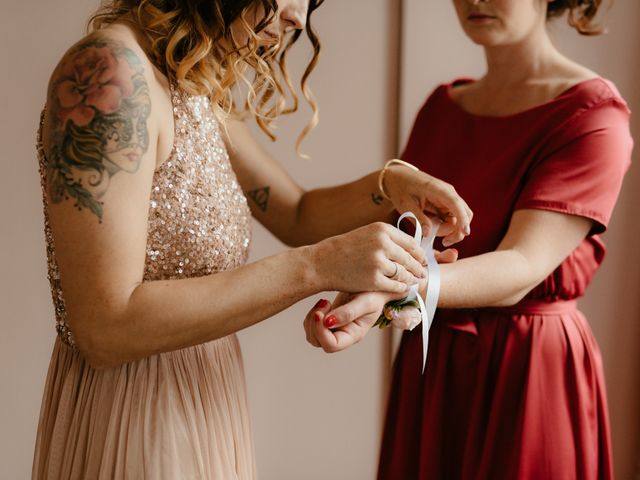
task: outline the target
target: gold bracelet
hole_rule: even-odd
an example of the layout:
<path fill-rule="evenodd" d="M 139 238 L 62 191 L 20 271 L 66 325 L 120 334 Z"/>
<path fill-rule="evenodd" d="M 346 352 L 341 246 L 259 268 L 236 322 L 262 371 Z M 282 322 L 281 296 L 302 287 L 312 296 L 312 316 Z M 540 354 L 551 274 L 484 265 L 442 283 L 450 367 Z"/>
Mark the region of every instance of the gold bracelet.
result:
<path fill-rule="evenodd" d="M 413 165 L 409 163 L 399 159 L 391 159 L 386 162 L 383 168 L 380 172 L 378 176 L 378 187 L 381 195 L 387 200 L 391 200 L 387 194 L 384 189 L 384 177 L 387 170 L 390 166 L 395 165 L 401 165 L 409 168 L 417 172 L 420 170 Z"/>

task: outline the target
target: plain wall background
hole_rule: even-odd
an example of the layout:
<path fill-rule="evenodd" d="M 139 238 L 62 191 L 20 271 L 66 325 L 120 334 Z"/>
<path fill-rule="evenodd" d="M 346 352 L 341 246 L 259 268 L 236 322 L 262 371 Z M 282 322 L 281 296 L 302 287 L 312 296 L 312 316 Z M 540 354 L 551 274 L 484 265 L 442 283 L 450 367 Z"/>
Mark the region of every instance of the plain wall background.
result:
<path fill-rule="evenodd" d="M 639 221 L 640 193 L 640 93 L 637 87 L 640 83 L 640 33 L 637 27 L 640 17 L 640 3 L 636 0 L 615 0 L 612 9 L 599 18 L 609 29 L 608 35 L 586 38 L 568 28 L 564 19 L 554 21 L 551 29 L 559 49 L 567 55 L 613 81 L 629 104 L 632 111 L 632 133 L 636 141 L 632 166 L 626 177 L 623 190 L 604 240 L 609 248 L 606 260 L 597 274 L 584 299 L 579 302 L 580 308 L 586 315 L 598 340 L 603 355 L 609 400 L 615 463 L 617 477 L 623 480 L 640 479 L 640 391 L 639 387 L 640 347 L 640 256 L 636 239 L 640 232 Z M 400 131 L 404 142 L 408 135 L 415 115 L 430 92 L 439 84 L 462 76 L 479 77 L 485 70 L 483 50 L 468 40 L 459 25 L 451 1 L 404 0 L 404 9 Z"/>
<path fill-rule="evenodd" d="M 0 281 L 3 332 L 0 338 L 0 477 L 16 479 L 28 478 L 43 385 L 54 336 L 53 311 L 46 277 L 40 191 L 35 152 L 35 134 L 49 74 L 62 53 L 83 33 L 85 20 L 98 3 L 93 0 L 3 0 L 0 15 L 1 53 L 6 65 L 0 73 L 0 140 L 3 147 L 4 175 L 0 176 L 1 262 L 5 273 Z M 270 480 L 330 478 L 356 480 L 374 479 L 381 422 L 386 396 L 383 386 L 386 338 L 373 331 L 363 343 L 341 355 L 327 356 L 306 345 L 301 324 L 304 314 L 316 298 L 302 302 L 280 315 L 240 334 L 245 360 L 260 478 Z M 397 94 L 393 81 L 396 0 L 346 0 L 328 3 L 318 11 L 315 21 L 323 43 L 323 58 L 311 81 L 321 105 L 321 124 L 302 146 L 312 157 L 311 162 L 296 158 L 291 143 L 308 118 L 308 110 L 282 122 L 280 141 L 269 148 L 303 186 L 310 188 L 353 179 L 379 167 L 384 159 L 394 156 L 396 124 L 393 106 Z M 633 247 L 640 180 L 636 166 L 630 172 L 607 239 L 610 254 L 582 306 L 591 320 L 605 357 L 619 479 L 631 478 L 640 450 L 638 434 L 638 356 L 640 282 L 638 278 L 639 254 Z M 459 32 L 449 1 L 405 0 L 401 135 L 405 139 L 416 110 L 434 85 L 460 74 L 480 74 L 483 60 Z M 640 111 L 640 99 L 634 88 L 640 78 L 637 48 L 640 37 L 633 27 L 640 18 L 640 6 L 636 0 L 618 0 L 607 21 L 612 34 L 597 40 L 562 34 L 563 49 L 615 81 L 634 109 Z M 256 225 L 251 258 L 256 259 L 284 248 Z M 298 48 L 291 63 L 294 70 L 306 64 L 308 49 Z M 639 138 L 638 122 L 633 123 L 635 136 Z"/>

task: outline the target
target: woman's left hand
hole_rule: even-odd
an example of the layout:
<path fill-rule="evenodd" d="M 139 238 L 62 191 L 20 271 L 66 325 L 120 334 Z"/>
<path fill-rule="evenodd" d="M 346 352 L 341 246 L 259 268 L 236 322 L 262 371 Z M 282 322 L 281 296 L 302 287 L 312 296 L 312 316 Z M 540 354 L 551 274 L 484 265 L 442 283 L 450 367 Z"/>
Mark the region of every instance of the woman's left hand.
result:
<path fill-rule="evenodd" d="M 428 215 L 440 217 L 443 221 L 437 235 L 444 237 L 443 245 L 447 247 L 461 241 L 465 236 L 470 234 L 470 226 L 473 213 L 467 204 L 459 195 L 453 186 L 422 171 L 415 171 L 407 166 L 395 164 L 388 167 L 384 174 L 383 181 L 384 190 L 398 212 L 412 211 L 422 225 L 425 236 L 429 232 L 433 225 Z"/>
<path fill-rule="evenodd" d="M 322 300 L 308 313 L 304 321 L 304 327 L 307 340 L 311 345 L 321 348 L 328 353 L 334 353 L 345 349 L 359 342 L 367 334 L 378 318 L 385 304 L 391 300 L 404 298 L 405 294 L 394 294 L 383 292 L 373 292 L 350 294 L 340 292 L 332 302 Z"/>
<path fill-rule="evenodd" d="M 379 317 L 385 306 L 388 302 L 404 298 L 405 293 L 369 292 L 350 294 L 340 292 L 332 302 L 323 299 L 319 301 L 308 313 L 304 321 L 304 327 L 307 341 L 312 345 L 322 349 L 328 353 L 334 353 L 345 349 L 359 342 L 368 333 Z M 458 254 L 456 249 L 448 249 L 442 252 L 436 252 L 436 258 L 439 263 L 452 263 L 457 260 Z M 399 312 L 399 322 L 404 323 L 409 320 L 409 316 L 414 315 L 416 309 L 407 308 Z"/>

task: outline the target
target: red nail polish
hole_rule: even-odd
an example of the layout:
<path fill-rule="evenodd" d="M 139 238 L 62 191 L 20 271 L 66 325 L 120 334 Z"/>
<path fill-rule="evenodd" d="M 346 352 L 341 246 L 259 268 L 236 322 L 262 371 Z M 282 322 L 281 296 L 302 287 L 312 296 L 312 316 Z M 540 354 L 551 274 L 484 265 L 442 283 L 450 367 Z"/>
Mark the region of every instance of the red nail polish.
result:
<path fill-rule="evenodd" d="M 323 309 L 329 306 L 329 302 L 327 300 L 323 299 L 322 299 L 318 301 L 313 308 L 314 309 Z"/>
<path fill-rule="evenodd" d="M 330 315 L 325 319 L 324 324 L 326 328 L 330 328 L 336 325 L 337 321 L 337 319 L 334 315 Z"/>
<path fill-rule="evenodd" d="M 314 318 L 315 322 L 319 322 L 321 319 L 321 314 L 319 312 L 315 312 L 314 314 Z"/>

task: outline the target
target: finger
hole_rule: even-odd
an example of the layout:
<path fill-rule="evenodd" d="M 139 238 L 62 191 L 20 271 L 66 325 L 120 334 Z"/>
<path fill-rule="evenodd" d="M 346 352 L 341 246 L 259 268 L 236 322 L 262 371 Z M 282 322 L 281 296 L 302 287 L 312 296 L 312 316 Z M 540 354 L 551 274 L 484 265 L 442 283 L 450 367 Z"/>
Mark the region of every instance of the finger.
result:
<path fill-rule="evenodd" d="M 406 297 L 406 290 L 405 292 L 393 294 L 388 292 L 372 292 L 364 294 L 358 294 L 352 297 L 350 301 L 327 312 L 325 321 L 334 315 L 335 319 L 324 323 L 325 327 L 332 328 L 341 328 L 353 322 L 360 322 L 367 318 L 368 315 L 373 315 L 373 324 L 377 320 L 380 315 L 385 304 L 391 301 L 398 300 Z"/>
<path fill-rule="evenodd" d="M 321 347 L 321 346 L 316 336 L 315 331 L 314 325 L 317 323 L 321 323 L 323 319 L 323 315 L 319 312 L 313 312 L 313 318 L 309 320 L 305 323 L 305 331 L 307 335 L 307 339 L 308 343 L 309 343 L 315 347 Z"/>
<path fill-rule="evenodd" d="M 313 324 L 317 322 L 321 322 L 323 319 L 323 315 L 319 312 L 313 311 L 308 313 L 306 318 L 304 320 L 304 332 L 308 343 L 309 343 L 315 347 L 319 347 L 320 345 L 314 331 Z"/>
<path fill-rule="evenodd" d="M 440 252 L 434 251 L 436 261 L 439 263 L 454 263 L 458 258 L 458 250 L 454 248 L 450 248 Z"/>
<path fill-rule="evenodd" d="M 311 326 L 315 323 L 321 322 L 324 318 L 325 314 L 332 308 L 332 303 L 325 299 L 320 299 L 310 311 L 305 319 L 305 331 L 307 335 L 307 341 L 318 348 L 320 345 L 315 335 L 314 330 Z"/>
<path fill-rule="evenodd" d="M 375 283 L 376 287 L 373 291 L 380 292 L 387 292 L 397 294 L 407 294 L 409 288 L 407 284 L 387 277 L 381 274 L 379 274 Z"/>
<path fill-rule="evenodd" d="M 335 340 L 332 349 L 333 352 L 341 351 L 354 345 L 362 340 L 370 328 L 364 328 L 358 323 L 354 322 L 332 332 Z"/>
<path fill-rule="evenodd" d="M 384 272 L 386 275 L 397 280 L 406 281 L 410 284 L 416 283 L 419 279 L 424 278 L 424 263 L 419 262 L 413 257 L 395 243 L 390 243 L 386 251 L 387 257 L 391 262 L 389 269 Z M 394 262 L 399 265 L 398 272 L 394 278 L 393 276 L 395 269 Z M 407 278 L 406 273 L 410 274 L 410 276 L 415 278 Z"/>
<path fill-rule="evenodd" d="M 327 328 L 339 328 L 354 321 L 359 318 L 368 314 L 372 313 L 373 307 L 373 303 L 371 300 L 371 295 L 357 295 L 352 300 L 329 311 L 324 319 L 323 325 Z"/>
<path fill-rule="evenodd" d="M 436 236 L 441 237 L 445 237 L 457 231 L 459 231 L 458 227 L 457 227 L 451 223 L 450 219 L 454 218 L 452 217 L 448 217 L 446 221 L 441 224 L 439 228 Z"/>
<path fill-rule="evenodd" d="M 337 347 L 337 341 L 336 337 L 333 332 L 329 328 L 325 327 L 323 322 L 318 322 L 313 325 L 313 330 L 316 338 L 320 346 L 325 352 L 330 353 L 335 352 Z"/>
<path fill-rule="evenodd" d="M 341 327 L 330 329 L 325 328 L 325 334 L 322 335 L 322 348 L 329 353 L 334 353 L 345 349 L 359 342 L 368 333 L 375 322 L 377 315 L 373 314 L 369 314 Z"/>
<path fill-rule="evenodd" d="M 443 205 L 446 211 L 443 213 L 450 213 L 457 219 L 457 223 L 465 234 L 469 228 L 471 219 L 468 213 L 470 210 L 466 203 L 458 194 L 452 186 L 444 182 L 440 182 L 436 188 L 439 190 L 440 196 L 439 200 Z"/>
<path fill-rule="evenodd" d="M 465 234 L 461 231 L 460 230 L 456 230 L 445 236 L 442 241 L 442 245 L 446 247 L 448 247 L 459 242 L 465 238 Z"/>
<path fill-rule="evenodd" d="M 426 260 L 425 254 L 418 241 L 417 241 L 411 236 L 396 228 L 389 229 L 389 238 L 399 247 L 405 251 L 420 264 L 424 264 Z"/>

